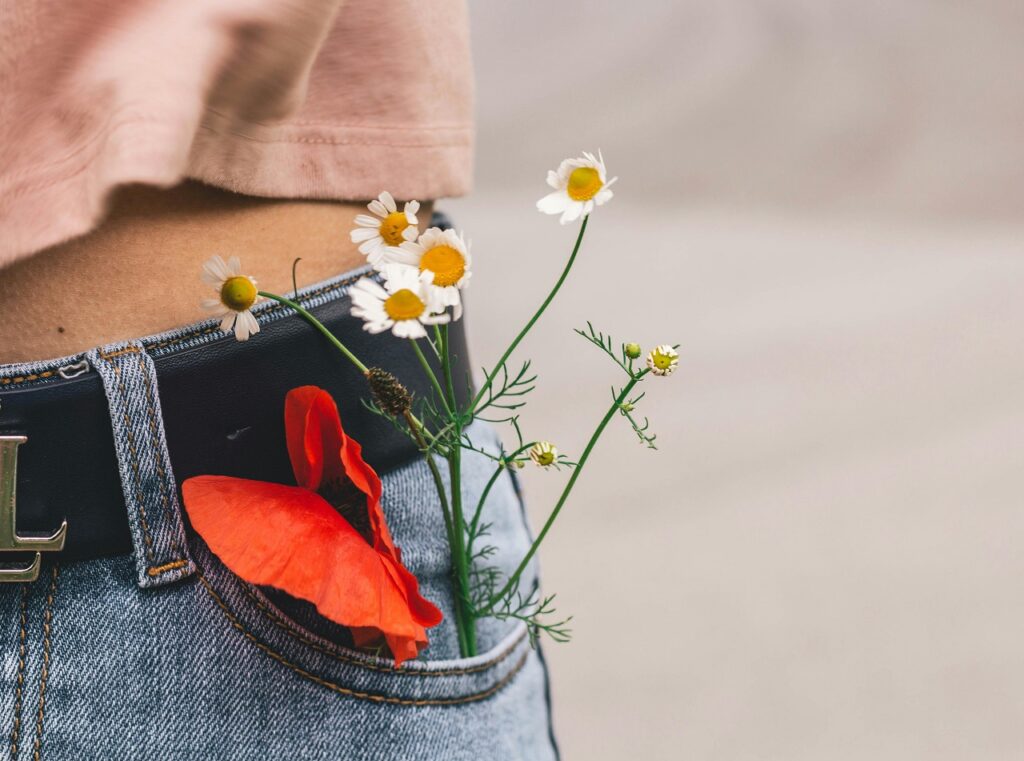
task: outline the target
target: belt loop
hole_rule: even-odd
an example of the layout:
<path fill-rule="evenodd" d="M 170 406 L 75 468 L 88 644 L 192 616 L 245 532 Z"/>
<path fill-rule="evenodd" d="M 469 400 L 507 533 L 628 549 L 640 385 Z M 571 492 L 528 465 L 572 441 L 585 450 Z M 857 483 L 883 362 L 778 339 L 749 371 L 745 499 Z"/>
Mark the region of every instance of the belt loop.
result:
<path fill-rule="evenodd" d="M 191 575 L 196 569 L 188 554 L 178 497 L 165 437 L 154 362 L 139 341 L 115 343 L 89 352 L 85 355 L 101 377 L 108 402 L 122 485 L 134 547 L 138 584 L 143 588 L 160 586 Z"/>

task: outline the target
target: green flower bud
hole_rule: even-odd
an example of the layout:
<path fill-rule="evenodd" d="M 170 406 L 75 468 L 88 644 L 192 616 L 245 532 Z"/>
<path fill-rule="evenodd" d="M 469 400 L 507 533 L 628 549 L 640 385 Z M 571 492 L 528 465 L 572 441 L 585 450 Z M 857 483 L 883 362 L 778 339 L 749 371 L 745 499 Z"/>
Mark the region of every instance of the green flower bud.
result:
<path fill-rule="evenodd" d="M 630 359 L 638 359 L 642 353 L 642 349 L 640 345 L 636 343 L 629 343 L 624 346 L 625 355 Z"/>

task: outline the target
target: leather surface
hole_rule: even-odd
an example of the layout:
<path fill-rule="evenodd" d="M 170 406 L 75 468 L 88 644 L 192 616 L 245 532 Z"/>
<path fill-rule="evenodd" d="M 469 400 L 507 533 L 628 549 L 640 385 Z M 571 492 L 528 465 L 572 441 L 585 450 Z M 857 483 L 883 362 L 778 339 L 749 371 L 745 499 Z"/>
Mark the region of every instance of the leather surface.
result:
<path fill-rule="evenodd" d="M 294 484 L 285 444 L 283 416 L 284 395 L 293 387 L 310 384 L 328 389 L 338 404 L 346 431 L 362 444 L 367 461 L 381 474 L 418 456 L 415 444 L 362 405 L 370 394 L 364 377 L 310 325 L 295 314 L 264 324 L 262 332 L 243 344 L 228 336 L 191 348 L 154 355 L 168 446 L 177 483 L 198 474 L 218 474 Z M 19 533 L 50 532 L 66 517 L 69 525 L 64 559 L 130 553 L 131 544 L 106 399 L 99 376 L 92 369 L 78 377 L 0 391 L 0 434 L 25 434 L 29 440 L 19 451 L 16 503 Z M 346 295 L 310 310 L 367 364 L 391 370 L 420 399 L 429 394 L 429 386 L 409 344 L 388 334 L 371 335 L 362 330 L 362 321 L 349 316 L 350 301 Z M 461 399 L 470 391 L 465 336 L 461 321 L 450 327 L 452 352 L 459 362 L 454 381 Z"/>

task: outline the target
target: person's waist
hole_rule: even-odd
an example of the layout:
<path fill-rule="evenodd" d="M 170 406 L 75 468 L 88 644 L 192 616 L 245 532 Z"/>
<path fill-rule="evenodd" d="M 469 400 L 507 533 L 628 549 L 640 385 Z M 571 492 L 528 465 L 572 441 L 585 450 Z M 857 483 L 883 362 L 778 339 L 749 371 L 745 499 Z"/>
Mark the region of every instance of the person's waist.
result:
<path fill-rule="evenodd" d="M 346 431 L 363 445 L 364 457 L 379 472 L 387 472 L 419 455 L 415 443 L 364 405 L 369 393 L 365 377 L 304 319 L 278 303 L 266 302 L 254 309 L 263 330 L 244 344 L 221 332 L 215 320 L 132 342 L 131 348 L 153 361 L 170 463 L 177 483 L 198 474 L 220 474 L 284 483 L 292 479 L 285 441 L 282 409 L 287 391 L 300 385 L 317 385 L 329 391 L 337 402 Z M 122 421 L 112 420 L 103 382 L 87 353 L 52 361 L 0 366 L 0 437 L 26 437 L 18 448 L 16 491 L 11 488 L 18 534 L 49 533 L 66 518 L 68 526 L 63 558 L 84 558 L 127 553 L 132 550 L 124 493 L 125 463 L 119 461 L 114 437 L 123 434 Z M 371 335 L 362 330 L 362 321 L 351 317 L 348 289 L 365 271 L 357 271 L 299 292 L 299 300 L 366 364 L 393 372 L 418 399 L 430 395 L 429 385 L 408 342 L 387 334 Z M 468 369 L 464 329 L 461 321 L 450 326 L 453 355 Z M 468 394 L 468 373 L 454 374 L 460 396 Z M 119 415 L 153 414 L 142 408 L 135 414 L 130 405 Z"/>
<path fill-rule="evenodd" d="M 149 335 L 206 318 L 200 302 L 210 293 L 200 277 L 202 259 L 217 252 L 242 252 L 247 272 L 256 274 L 260 287 L 280 294 L 293 291 L 292 260 L 300 259 L 296 275 L 303 285 L 322 281 L 366 261 L 347 233 L 356 226 L 356 217 L 367 212 L 366 203 L 249 197 L 190 181 L 165 189 L 133 185 L 115 191 L 101 225 L 89 233 L 23 258 L 0 271 L 0 304 L 4 309 L 0 325 L 0 364 L 73 354 L 121 338 Z M 419 219 L 425 224 L 430 218 L 430 202 L 422 204 Z"/>

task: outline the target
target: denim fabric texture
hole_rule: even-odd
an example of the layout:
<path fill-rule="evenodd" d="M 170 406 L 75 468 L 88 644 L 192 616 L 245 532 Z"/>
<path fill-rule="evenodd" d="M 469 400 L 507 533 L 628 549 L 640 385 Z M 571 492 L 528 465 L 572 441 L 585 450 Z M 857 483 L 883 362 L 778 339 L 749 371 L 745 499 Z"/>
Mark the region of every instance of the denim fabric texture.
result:
<path fill-rule="evenodd" d="M 175 581 L 194 572 L 195 568 L 188 555 L 175 482 L 163 430 L 155 366 L 141 342 L 133 341 L 89 351 L 85 357 L 102 379 L 113 425 L 114 440 L 134 548 L 138 583 L 145 588 Z"/>
<path fill-rule="evenodd" d="M 419 578 L 423 594 L 441 608 L 446 619 L 430 632 L 430 647 L 417 659 L 396 670 L 392 662 L 346 648 L 331 640 L 329 622 L 296 606 L 282 605 L 277 593 L 249 585 L 230 573 L 186 525 L 164 435 L 151 347 L 194 333 L 205 341 L 219 338 L 210 322 L 152 339 L 123 343 L 89 352 L 85 358 L 102 379 L 108 401 L 135 555 L 62 563 L 59 555 L 47 557 L 38 582 L 0 585 L 0 713 L 10 759 L 295 759 L 547 761 L 558 757 L 550 727 L 547 675 L 540 651 L 532 649 L 522 624 L 488 619 L 479 624 L 480 656 L 459 658 L 449 577 L 450 561 L 438 499 L 426 464 L 419 459 L 382 475 L 384 512 L 406 565 Z M 486 514 L 497 565 L 510 572 L 531 541 L 523 507 L 512 477 L 503 475 L 491 493 Z M 466 502 L 473 505 L 494 469 L 489 459 L 469 452 L 462 467 Z M 476 424 L 471 431 L 475 441 L 496 448 L 498 440 L 490 429 Z M 300 319 L 274 311 L 265 320 Z M 345 298 L 345 289 L 334 289 L 327 298 Z M 526 583 L 537 583 L 534 567 Z"/>

